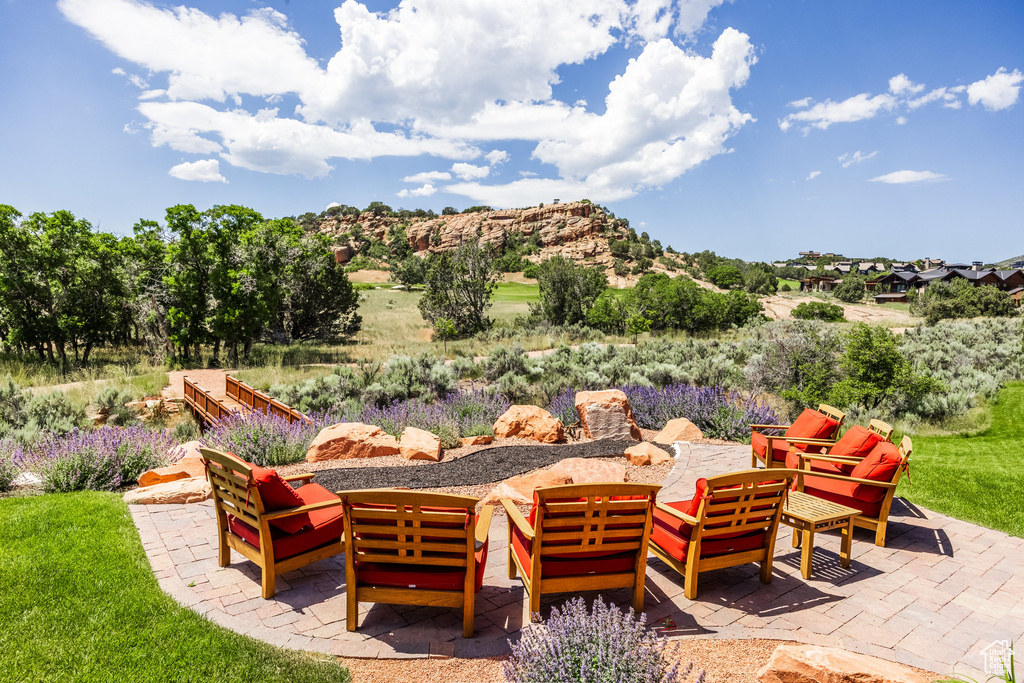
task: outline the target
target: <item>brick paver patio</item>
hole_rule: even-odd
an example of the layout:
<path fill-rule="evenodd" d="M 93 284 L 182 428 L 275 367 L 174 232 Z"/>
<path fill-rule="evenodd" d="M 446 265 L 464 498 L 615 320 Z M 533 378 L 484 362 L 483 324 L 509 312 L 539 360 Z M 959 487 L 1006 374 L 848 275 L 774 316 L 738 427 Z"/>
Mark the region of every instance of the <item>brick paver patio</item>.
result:
<path fill-rule="evenodd" d="M 789 529 L 782 527 L 776 549 L 773 583 L 760 584 L 755 565 L 702 574 L 697 601 L 684 598 L 682 577 L 651 555 L 648 562 L 646 606 L 649 622 L 675 623 L 663 633 L 674 638 L 766 638 L 832 645 L 940 672 L 979 676 L 984 662 L 980 650 L 997 640 L 1024 642 L 1024 540 L 895 501 L 885 549 L 873 545 L 873 533 L 857 529 L 850 568 L 840 568 L 838 531 L 817 536 L 812 581 L 800 577 L 800 551 L 791 547 Z M 175 599 L 221 625 L 279 646 L 356 657 L 484 656 L 508 652 L 507 639 L 515 639 L 523 623 L 523 584 L 506 576 L 507 536 L 505 517 L 495 518 L 491 526 L 489 560 L 483 587 L 476 600 L 476 637 L 461 638 L 461 614 L 455 609 L 362 603 L 358 633 L 346 631 L 343 555 L 278 577 L 276 598 L 262 600 L 256 567 L 234 553 L 230 567 L 218 568 L 213 506 L 210 502 L 195 505 L 131 506 L 131 512 L 161 587 Z M 658 498 L 667 501 L 691 498 L 695 479 L 749 467 L 748 447 L 680 444 L 677 463 Z M 629 604 L 628 590 L 606 595 L 622 607 Z M 554 596 L 543 601 L 544 612 L 569 596 Z"/>

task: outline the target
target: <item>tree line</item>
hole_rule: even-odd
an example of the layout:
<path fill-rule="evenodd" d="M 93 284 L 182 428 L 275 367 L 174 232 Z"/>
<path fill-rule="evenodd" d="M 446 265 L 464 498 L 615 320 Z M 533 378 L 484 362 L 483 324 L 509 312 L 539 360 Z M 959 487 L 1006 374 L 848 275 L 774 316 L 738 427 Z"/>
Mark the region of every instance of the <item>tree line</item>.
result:
<path fill-rule="evenodd" d="M 164 223 L 141 219 L 128 237 L 98 231 L 87 221 L 67 211 L 39 212 L 25 217 L 11 205 L 0 205 L 0 347 L 9 352 L 28 354 L 63 365 L 73 358 L 85 364 L 97 345 L 146 345 L 174 360 L 199 360 L 202 346 L 211 346 L 215 362 L 224 351 L 230 363 L 249 353 L 253 343 L 261 339 L 280 341 L 343 338 L 359 331 L 358 298 L 342 267 L 335 263 L 328 237 L 307 233 L 292 219 L 265 219 L 256 211 L 243 206 L 223 205 L 200 211 L 190 204 L 167 208 Z"/>

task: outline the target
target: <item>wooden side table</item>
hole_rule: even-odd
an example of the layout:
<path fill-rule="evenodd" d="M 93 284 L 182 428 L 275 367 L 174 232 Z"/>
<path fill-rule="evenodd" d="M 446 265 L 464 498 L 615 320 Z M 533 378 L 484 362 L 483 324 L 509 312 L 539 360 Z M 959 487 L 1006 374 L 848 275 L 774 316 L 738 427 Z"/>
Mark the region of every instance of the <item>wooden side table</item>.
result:
<path fill-rule="evenodd" d="M 840 561 L 842 568 L 848 568 L 850 563 L 853 527 L 853 518 L 861 512 L 853 508 L 821 499 L 801 491 L 788 491 L 786 504 L 782 512 L 781 522 L 794 528 L 793 547 L 799 547 L 802 538 L 801 572 L 804 579 L 810 579 L 811 575 L 814 533 L 838 528 L 842 529 Z"/>

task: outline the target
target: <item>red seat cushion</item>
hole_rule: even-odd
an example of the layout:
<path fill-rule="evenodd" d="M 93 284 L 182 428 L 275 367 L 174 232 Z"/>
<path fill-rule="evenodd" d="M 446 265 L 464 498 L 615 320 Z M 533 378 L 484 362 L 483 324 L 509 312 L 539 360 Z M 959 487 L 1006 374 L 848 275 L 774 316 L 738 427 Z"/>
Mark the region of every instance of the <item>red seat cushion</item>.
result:
<path fill-rule="evenodd" d="M 304 505 L 302 501 L 295 491 L 275 470 L 263 468 L 252 464 L 252 477 L 255 482 L 265 509 L 270 512 Z M 302 513 L 293 516 L 272 520 L 271 525 L 289 534 L 297 533 L 303 528 L 312 524 L 308 514 Z"/>
<path fill-rule="evenodd" d="M 819 478 L 815 480 L 816 486 L 805 485 L 804 492 L 810 495 L 859 510 L 862 515 L 873 518 L 877 518 L 881 509 L 881 501 L 867 502 L 842 493 L 851 491 L 855 485 L 845 482 Z"/>
<path fill-rule="evenodd" d="M 636 551 L 616 552 L 593 552 L 558 555 L 545 555 L 541 561 L 541 569 L 543 577 L 581 576 L 595 574 L 625 573 L 634 571 L 636 562 Z M 532 561 L 531 557 L 533 541 L 525 536 L 517 527 L 513 526 L 512 545 L 527 577 L 532 577 Z"/>
<path fill-rule="evenodd" d="M 463 590 L 465 577 L 465 568 L 391 563 L 378 563 L 355 561 L 359 585 L 400 588 L 416 588 L 432 590 L 446 590 L 459 591 Z M 475 553 L 476 566 L 475 575 L 475 592 L 481 591 L 488 551 L 489 540 Z"/>
<path fill-rule="evenodd" d="M 671 556 L 680 561 L 685 561 L 693 527 L 688 523 L 656 508 L 650 540 Z M 756 549 L 764 546 L 766 530 L 755 530 L 750 532 L 742 532 L 704 537 L 701 544 L 701 557 L 708 557 Z M 695 494 L 691 500 L 670 503 L 666 505 L 683 512 L 692 517 L 696 517 L 707 488 L 707 480 L 703 477 L 697 481 Z M 714 519 L 714 514 L 706 520 L 705 529 L 714 529 L 715 525 L 708 522 Z M 770 517 L 771 511 L 770 506 L 766 511 Z M 722 498 L 720 502 L 726 502 L 728 498 Z"/>
<path fill-rule="evenodd" d="M 826 449 L 821 446 L 800 445 L 798 441 L 787 441 L 780 437 L 772 437 L 773 451 L 773 460 L 777 462 L 785 462 L 790 451 L 790 444 L 797 444 L 797 448 L 809 453 L 821 453 Z M 753 432 L 751 440 L 752 447 L 760 456 L 764 457 L 767 449 L 767 443 L 768 437 L 758 432 Z"/>
<path fill-rule="evenodd" d="M 839 426 L 839 422 L 820 412 L 809 408 L 804 410 L 785 432 L 784 437 L 800 437 L 822 439 L 831 438 Z"/>
<path fill-rule="evenodd" d="M 811 467 L 811 471 L 828 473 L 833 474 L 849 474 L 843 469 L 847 466 L 824 461 L 810 460 Z M 800 464 L 800 455 L 801 451 L 792 451 L 787 454 L 785 461 L 788 469 L 801 469 Z"/>
<path fill-rule="evenodd" d="M 344 532 L 344 516 L 341 504 L 307 513 L 311 523 L 297 533 L 289 534 L 272 526 L 271 533 L 275 561 L 279 561 L 340 540 Z M 339 499 L 335 495 L 318 484 L 310 483 L 295 490 L 300 505 Z M 230 532 L 241 538 L 250 545 L 258 549 L 260 545 L 259 530 L 229 514 L 228 519 Z"/>

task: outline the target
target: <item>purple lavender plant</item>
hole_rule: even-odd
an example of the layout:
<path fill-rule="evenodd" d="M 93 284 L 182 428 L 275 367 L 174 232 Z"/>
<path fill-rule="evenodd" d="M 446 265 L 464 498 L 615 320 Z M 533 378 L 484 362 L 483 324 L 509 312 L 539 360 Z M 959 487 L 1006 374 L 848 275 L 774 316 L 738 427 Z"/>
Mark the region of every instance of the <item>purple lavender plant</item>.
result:
<path fill-rule="evenodd" d="M 142 472 L 168 463 L 170 450 L 175 444 L 173 439 L 162 431 L 155 431 L 138 425 L 127 427 L 105 427 L 94 430 L 75 430 L 63 435 L 50 434 L 23 456 L 21 469 L 33 471 L 42 477 L 45 492 L 66 492 L 80 490 L 114 490 L 137 479 Z"/>
<path fill-rule="evenodd" d="M 770 407 L 752 397 L 744 399 L 739 393 L 728 391 L 723 386 L 701 387 L 684 384 L 670 384 L 659 388 L 640 386 L 625 386 L 619 387 L 628 397 L 639 425 L 647 429 L 660 429 L 670 419 L 685 417 L 698 426 L 707 437 L 726 440 L 749 442 L 750 433 L 749 425 L 753 423 L 777 423 L 779 416 Z"/>
<path fill-rule="evenodd" d="M 625 612 L 603 602 L 600 596 L 594 600 L 593 611 L 589 613 L 582 597 L 573 598 L 560 610 L 554 607 L 547 623 L 528 625 L 518 643 L 513 644 L 510 659 L 503 667 L 506 680 L 516 683 L 530 683 L 547 681 L 589 683 L 683 683 L 692 671 L 692 664 L 684 668 L 673 656 L 674 652 L 667 640 L 644 628 L 644 615 L 636 616 L 632 609 Z M 703 683 L 704 672 L 698 678 L 696 683 Z"/>
<path fill-rule="evenodd" d="M 329 414 L 311 416 L 312 424 L 299 421 L 289 423 L 287 419 L 258 411 L 238 413 L 222 419 L 204 433 L 202 440 L 211 447 L 231 452 L 242 459 L 261 466 L 272 467 L 299 462 L 303 460 L 312 441 L 322 428 L 336 422 Z"/>
<path fill-rule="evenodd" d="M 393 401 L 380 407 L 372 405 L 366 407 L 359 413 L 346 415 L 344 419 L 377 425 L 387 432 L 398 436 L 407 425 L 430 431 L 441 437 L 446 448 L 456 447 L 459 436 L 483 425 L 489 426 L 511 405 L 507 398 L 498 393 L 476 392 L 454 392 L 432 403 L 425 403 L 418 399 Z"/>
<path fill-rule="evenodd" d="M 722 386 L 700 387 L 684 384 L 671 384 L 661 387 L 630 385 L 617 387 L 627 395 L 639 426 L 645 429 L 661 429 L 668 420 L 685 417 L 698 426 L 707 437 L 733 441 L 750 442 L 750 424 L 776 424 L 779 418 L 778 414 L 766 404 L 752 397 L 744 398 L 738 393 L 729 391 Z M 579 419 L 574 403 L 576 388 L 567 388 L 557 395 L 548 406 L 548 411 L 565 424 L 572 424 Z"/>

